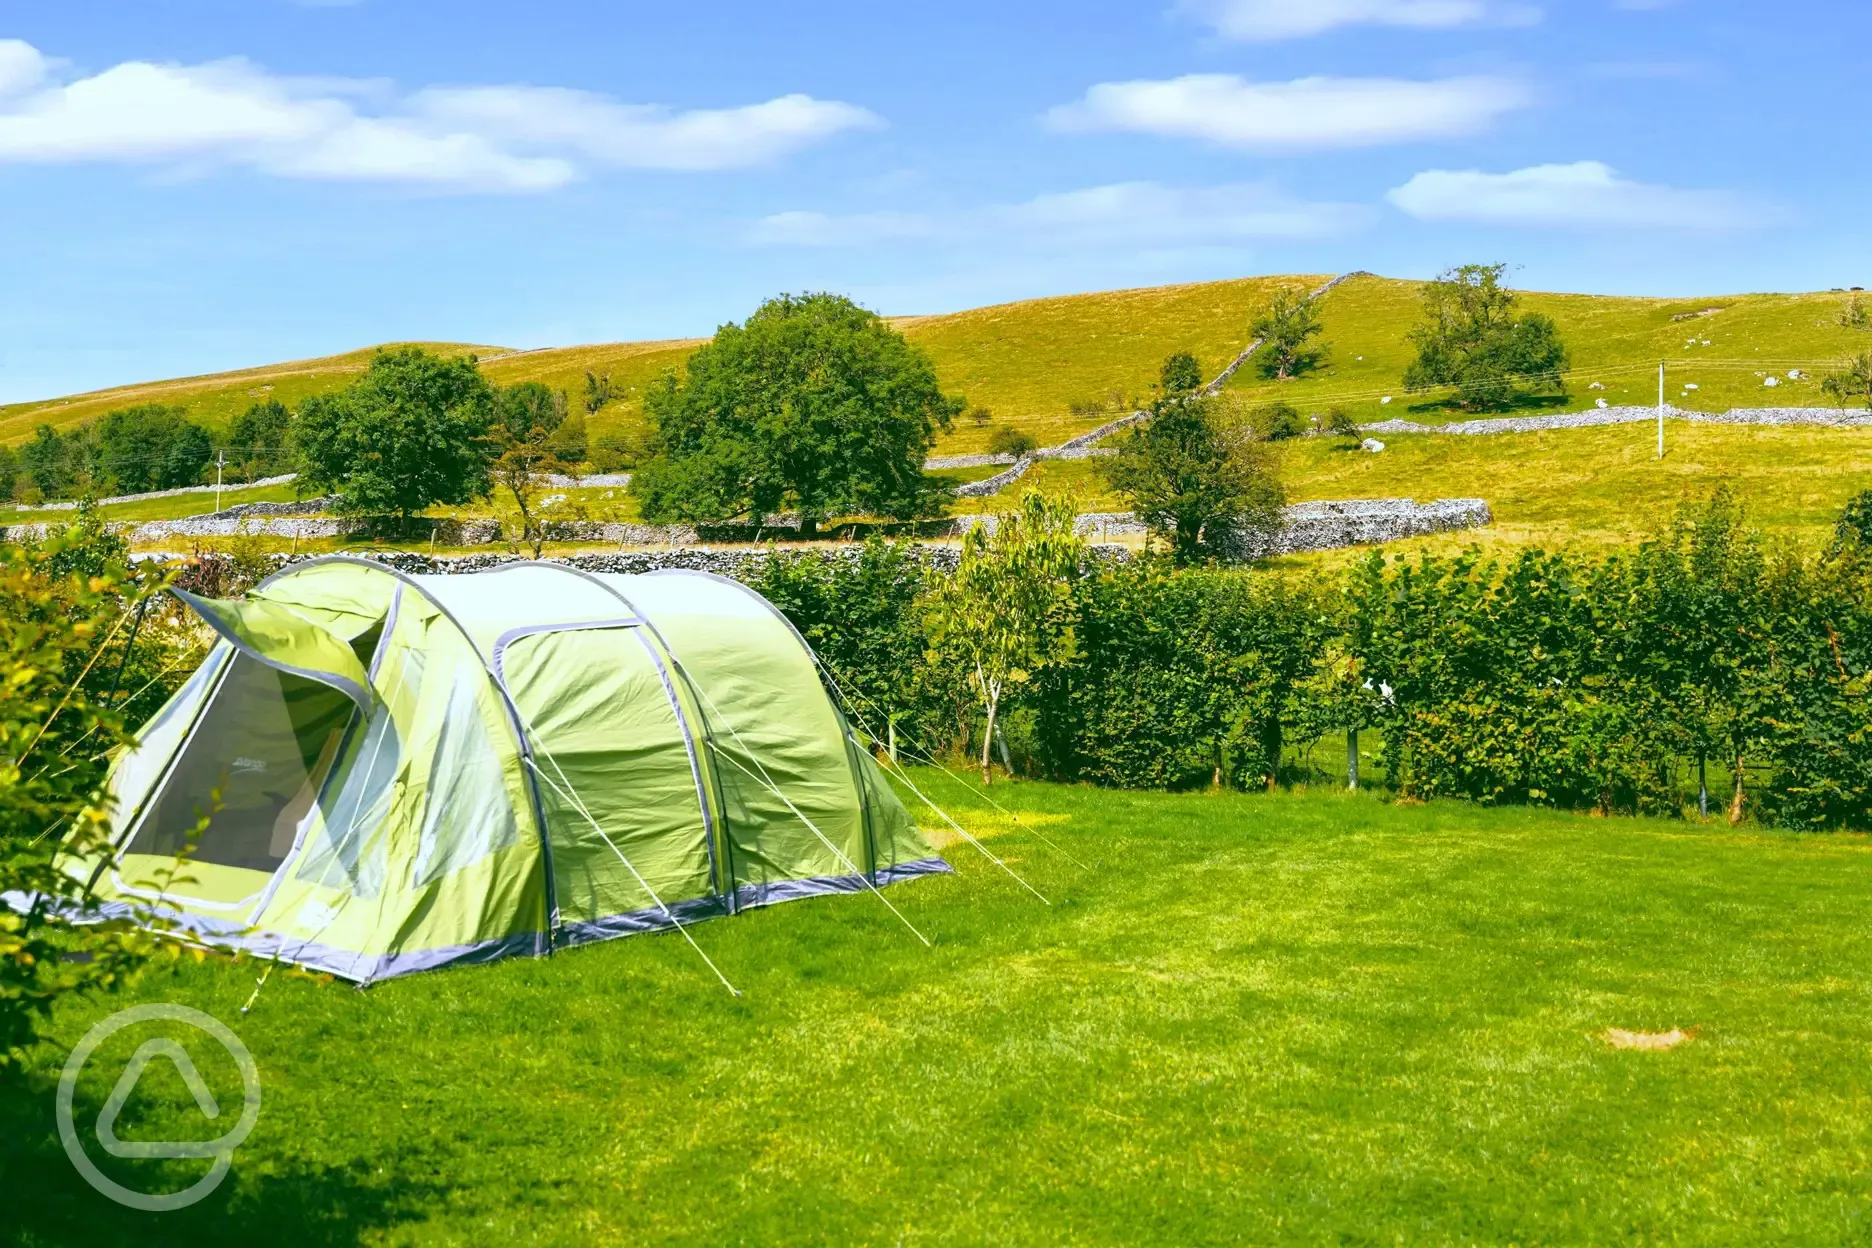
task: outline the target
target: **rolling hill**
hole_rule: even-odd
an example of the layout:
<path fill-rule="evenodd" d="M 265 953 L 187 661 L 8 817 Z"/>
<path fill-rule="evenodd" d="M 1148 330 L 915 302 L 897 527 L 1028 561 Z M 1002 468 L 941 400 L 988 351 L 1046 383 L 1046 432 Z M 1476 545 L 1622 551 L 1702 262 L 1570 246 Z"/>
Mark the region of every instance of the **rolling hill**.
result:
<path fill-rule="evenodd" d="M 1872 430 L 1694 425 L 1674 424 L 1668 458 L 1654 458 L 1654 433 L 1644 425 L 1482 437 L 1391 436 L 1385 455 L 1363 455 L 1321 438 L 1287 445 L 1283 473 L 1291 499 L 1480 496 L 1490 500 L 1498 520 L 1490 540 L 1623 541 L 1655 528 L 1678 503 L 1729 483 L 1765 528 L 1809 537 L 1826 531 L 1843 500 L 1872 486 Z M 996 427 L 1019 427 L 1047 446 L 1102 424 L 1147 398 L 1164 355 L 1191 350 L 1211 376 L 1242 349 L 1253 310 L 1282 282 L 1317 287 L 1323 275 L 1296 275 L 1064 296 L 893 322 L 930 354 L 945 388 L 995 413 L 987 425 L 964 419 L 937 446 L 938 455 L 981 451 Z M 1562 411 L 1656 400 L 1658 361 L 1667 362 L 1668 396 L 1677 407 L 1707 411 L 1760 406 L 1825 406 L 1815 374 L 1872 345 L 1872 334 L 1840 326 L 1846 293 L 1760 294 L 1692 299 L 1654 299 L 1526 292 L 1525 306 L 1554 316 L 1573 354 L 1568 397 L 1529 410 Z M 1417 317 L 1422 284 L 1360 274 L 1321 298 L 1329 358 L 1302 379 L 1274 383 L 1244 367 L 1224 393 L 1247 405 L 1282 399 L 1307 413 L 1342 405 L 1362 423 L 1395 416 L 1432 424 L 1462 417 L 1437 395 L 1406 396 L 1399 381 L 1411 354 L 1405 336 Z M 23 442 L 40 422 L 65 427 L 128 404 L 157 401 L 181 405 L 204 424 L 221 425 L 251 402 L 272 396 L 288 403 L 342 385 L 367 365 L 366 351 L 0 407 L 0 443 Z M 580 398 L 586 372 L 610 373 L 617 399 L 591 420 L 591 433 L 640 423 L 643 387 L 682 361 L 697 339 L 529 349 L 430 343 L 432 350 L 474 352 L 496 382 L 539 380 Z M 1088 509 L 1121 507 L 1088 461 L 1039 463 L 1024 484 L 1073 491 Z M 212 503 L 194 497 L 149 505 L 166 515 L 206 510 Z M 958 510 L 998 509 L 1004 499 L 958 500 Z M 993 469 L 949 472 L 965 480 Z"/>
<path fill-rule="evenodd" d="M 1096 426 L 1147 397 L 1164 355 L 1190 350 L 1213 375 L 1245 345 L 1251 313 L 1277 284 L 1318 286 L 1325 275 L 1293 275 L 1053 297 L 939 315 L 897 318 L 894 323 L 930 354 L 944 387 L 995 413 L 991 424 L 962 421 L 937 449 L 942 454 L 977 452 L 997 426 L 1020 427 L 1046 446 Z M 1527 292 L 1524 305 L 1555 317 L 1572 352 L 1575 366 L 1569 399 L 1550 410 L 1577 410 L 1604 398 L 1613 403 L 1655 401 L 1657 362 L 1668 361 L 1671 400 L 1684 408 L 1719 411 L 1734 406 L 1821 405 L 1818 382 L 1805 374 L 1833 366 L 1851 351 L 1872 347 L 1872 334 L 1839 326 L 1842 293 L 1657 299 Z M 1411 354 L 1405 336 L 1417 316 L 1421 283 L 1361 275 L 1343 283 L 1321 300 L 1329 357 L 1322 368 L 1302 379 L 1272 383 L 1243 368 L 1228 391 L 1254 403 L 1280 398 L 1306 410 L 1342 405 L 1362 421 L 1404 415 L 1431 422 L 1454 414 L 1401 392 L 1400 378 Z M 64 427 L 135 402 L 179 404 L 207 425 L 221 425 L 249 403 L 271 397 L 287 402 L 342 385 L 367 364 L 371 348 L 345 354 L 0 407 L 0 443 L 21 443 L 41 423 Z M 697 339 L 516 350 L 494 346 L 428 343 L 433 350 L 476 352 L 496 381 L 538 380 L 580 396 L 586 371 L 610 372 L 618 398 L 592 422 L 593 432 L 640 420 L 643 385 L 680 363 Z M 1762 384 L 1772 372 L 1781 384 L 1771 389 Z"/>

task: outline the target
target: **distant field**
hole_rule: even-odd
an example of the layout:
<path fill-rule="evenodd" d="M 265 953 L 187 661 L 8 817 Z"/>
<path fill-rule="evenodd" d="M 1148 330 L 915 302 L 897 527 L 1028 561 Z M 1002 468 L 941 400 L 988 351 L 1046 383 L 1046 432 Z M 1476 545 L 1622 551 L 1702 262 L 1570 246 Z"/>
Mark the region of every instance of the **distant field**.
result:
<path fill-rule="evenodd" d="M 1705 499 L 1720 483 L 1729 485 L 1746 505 L 1750 522 L 1774 534 L 1813 539 L 1829 532 L 1843 503 L 1872 485 L 1872 429 L 1726 426 L 1669 421 L 1665 460 L 1655 459 L 1655 427 L 1647 424 L 1492 436 L 1386 435 L 1384 451 L 1373 455 L 1327 439 L 1299 439 L 1281 445 L 1281 473 L 1291 500 L 1480 497 L 1491 503 L 1497 521 L 1486 536 L 1463 532 L 1438 540 L 1437 544 L 1488 541 L 1603 544 L 1633 541 L 1659 531 L 1682 501 Z M 1121 509 L 1123 502 L 1107 490 L 1096 461 L 1040 461 L 1002 497 L 958 500 L 958 512 L 1002 510 L 1024 488 L 1072 492 L 1085 510 Z"/>

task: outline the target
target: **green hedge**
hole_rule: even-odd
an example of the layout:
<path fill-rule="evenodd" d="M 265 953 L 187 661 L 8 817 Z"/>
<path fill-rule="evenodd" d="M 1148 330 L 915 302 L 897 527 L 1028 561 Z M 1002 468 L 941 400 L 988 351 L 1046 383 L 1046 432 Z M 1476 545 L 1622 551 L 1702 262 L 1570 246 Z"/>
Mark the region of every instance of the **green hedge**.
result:
<path fill-rule="evenodd" d="M 1380 745 L 1380 780 L 1402 795 L 1625 812 L 1678 813 L 1695 800 L 1699 762 L 1708 769 L 1716 807 L 1742 793 L 1746 810 L 1784 828 L 1872 830 L 1872 554 L 1849 518 L 1826 550 L 1766 549 L 1725 495 L 1685 512 L 1659 539 L 1608 555 L 1532 549 L 1493 559 L 1476 553 L 1395 557 L 1376 552 L 1340 573 L 1304 575 L 1257 570 L 1174 570 L 1153 560 L 1090 563 L 1075 587 L 1072 658 L 1027 687 L 1007 731 L 1017 770 L 1120 788 L 1261 787 L 1307 776 L 1311 746 L 1326 739 L 1336 764 L 1346 728 L 1370 729 Z M 916 601 L 937 570 L 910 549 L 874 541 L 856 561 L 776 556 L 756 580 L 827 660 L 879 736 L 888 711 L 904 736 L 937 751 L 967 748 L 982 728 L 963 675 L 930 664 Z"/>

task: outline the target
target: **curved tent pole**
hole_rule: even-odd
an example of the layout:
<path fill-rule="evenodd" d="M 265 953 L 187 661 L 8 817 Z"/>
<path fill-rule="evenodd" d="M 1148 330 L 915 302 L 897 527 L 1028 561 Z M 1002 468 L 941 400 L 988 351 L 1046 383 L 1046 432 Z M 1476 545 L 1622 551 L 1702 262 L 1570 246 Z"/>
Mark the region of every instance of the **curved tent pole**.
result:
<path fill-rule="evenodd" d="M 676 569 L 657 569 L 644 575 L 696 576 L 729 586 L 754 599 L 785 625 L 808 655 L 814 666 L 831 685 L 833 693 L 856 713 L 857 708 L 834 674 L 790 620 L 770 602 L 743 583 L 719 574 L 702 570 Z M 1048 905 L 1050 901 L 923 793 L 909 780 L 901 764 L 893 764 L 898 774 L 919 798 L 987 858 Z M 1018 818 L 990 798 L 991 802 L 1019 824 Z M 953 773 L 932 758 L 931 763 L 953 777 Z M 860 723 L 871 736 L 876 737 L 860 716 Z M 1041 840 L 1059 850 L 1048 838 L 1040 836 Z M 1060 850 L 1068 859 L 1073 857 Z"/>
<path fill-rule="evenodd" d="M 702 739 L 707 748 L 705 755 L 714 786 L 717 809 L 712 809 L 694 746 L 695 737 L 660 656 L 651 651 L 688 749 L 712 865 L 716 863 L 720 895 L 731 914 L 739 912 L 731 841 L 726 832 L 729 823 L 717 763 L 718 748 L 707 715 L 702 716 Z M 675 653 L 653 619 L 615 586 L 582 569 L 542 560 L 521 560 L 494 566 L 476 574 L 491 574 L 522 567 L 540 567 L 575 576 L 613 597 L 640 619 L 666 655 L 675 663 Z M 700 712 L 700 698 L 689 673 L 677 662 L 677 672 Z"/>

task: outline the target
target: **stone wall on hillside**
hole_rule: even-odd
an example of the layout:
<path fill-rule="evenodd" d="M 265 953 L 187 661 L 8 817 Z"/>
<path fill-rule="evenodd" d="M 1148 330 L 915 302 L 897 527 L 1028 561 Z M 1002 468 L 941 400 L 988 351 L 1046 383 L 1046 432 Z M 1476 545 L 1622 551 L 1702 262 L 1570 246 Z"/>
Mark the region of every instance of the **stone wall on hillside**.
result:
<path fill-rule="evenodd" d="M 1396 418 L 1361 426 L 1362 432 L 1392 434 L 1424 433 L 1472 436 L 1533 432 L 1655 422 L 1659 416 L 1657 406 L 1622 405 L 1571 413 L 1515 417 L 1483 418 L 1432 425 Z M 1697 411 L 1665 405 L 1665 418 L 1695 423 L 1727 425 L 1857 427 L 1872 425 L 1872 412 L 1831 408 L 1735 408 L 1719 413 Z"/>
<path fill-rule="evenodd" d="M 1285 509 L 1283 527 L 1274 540 L 1245 539 L 1241 554 L 1253 558 L 1381 543 L 1451 531 L 1482 527 L 1492 523 L 1492 511 L 1483 499 L 1435 500 L 1421 504 L 1412 499 L 1366 500 L 1317 501 L 1292 505 Z M 1132 512 L 1082 513 L 1075 522 L 1078 533 L 1099 540 L 1139 537 L 1148 531 Z M 980 526 L 992 531 L 997 518 L 991 516 L 958 517 L 958 532 Z"/>

